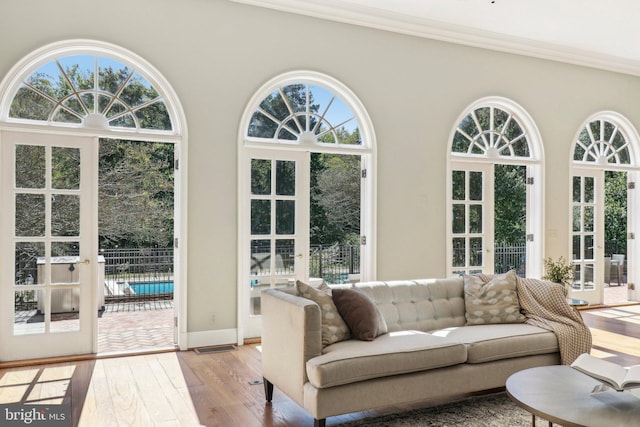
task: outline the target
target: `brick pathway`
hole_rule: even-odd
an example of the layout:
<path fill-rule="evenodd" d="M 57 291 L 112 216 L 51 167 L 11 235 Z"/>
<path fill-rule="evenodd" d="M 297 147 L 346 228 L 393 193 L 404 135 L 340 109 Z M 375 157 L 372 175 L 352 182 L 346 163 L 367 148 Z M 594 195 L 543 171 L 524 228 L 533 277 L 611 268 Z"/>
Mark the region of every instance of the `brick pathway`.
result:
<path fill-rule="evenodd" d="M 157 303 L 127 304 L 120 304 L 116 307 L 107 305 L 98 320 L 98 353 L 123 352 L 172 347 L 174 342 L 173 333 L 173 306 L 172 301 L 163 301 L 159 307 Z"/>

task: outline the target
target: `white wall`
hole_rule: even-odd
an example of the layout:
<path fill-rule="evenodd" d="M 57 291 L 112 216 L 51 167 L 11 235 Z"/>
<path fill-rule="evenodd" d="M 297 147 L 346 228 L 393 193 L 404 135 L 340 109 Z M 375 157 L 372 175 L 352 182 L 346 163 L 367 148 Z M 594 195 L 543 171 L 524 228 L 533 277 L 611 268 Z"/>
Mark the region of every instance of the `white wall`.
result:
<path fill-rule="evenodd" d="M 295 69 L 310 69 L 331 75 L 350 87 L 368 108 L 378 140 L 378 279 L 393 279 L 441 276 L 445 274 L 445 177 L 448 140 L 454 122 L 465 107 L 478 98 L 491 95 L 507 97 L 522 105 L 536 121 L 543 139 L 546 161 L 546 256 L 565 255 L 568 239 L 568 169 L 571 140 L 586 117 L 600 110 L 615 110 L 628 118 L 636 128 L 640 128 L 640 79 L 630 76 L 411 37 L 314 19 L 218 0 L 112 0 L 105 2 L 73 0 L 3 0 L 0 6 L 0 78 L 18 60 L 40 46 L 64 39 L 89 38 L 117 44 L 138 54 L 155 66 L 171 83 L 182 101 L 189 127 L 189 191 L 188 330 L 192 333 L 236 328 L 236 147 L 238 123 L 246 103 L 262 83 L 278 74 Z"/>

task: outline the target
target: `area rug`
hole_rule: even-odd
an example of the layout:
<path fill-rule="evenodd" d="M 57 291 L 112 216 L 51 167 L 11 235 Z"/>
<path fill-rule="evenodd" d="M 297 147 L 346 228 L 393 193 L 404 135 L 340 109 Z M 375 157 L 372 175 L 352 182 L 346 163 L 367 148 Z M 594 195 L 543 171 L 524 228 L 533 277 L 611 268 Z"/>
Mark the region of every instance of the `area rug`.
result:
<path fill-rule="evenodd" d="M 461 401 L 430 408 L 418 409 L 376 417 L 367 418 L 334 425 L 337 427 L 448 427 L 452 426 L 475 427 L 507 427 L 532 426 L 532 417 L 530 413 L 519 407 L 503 392 L 494 394 L 469 398 Z M 547 421 L 537 417 L 535 425 L 548 426 Z"/>

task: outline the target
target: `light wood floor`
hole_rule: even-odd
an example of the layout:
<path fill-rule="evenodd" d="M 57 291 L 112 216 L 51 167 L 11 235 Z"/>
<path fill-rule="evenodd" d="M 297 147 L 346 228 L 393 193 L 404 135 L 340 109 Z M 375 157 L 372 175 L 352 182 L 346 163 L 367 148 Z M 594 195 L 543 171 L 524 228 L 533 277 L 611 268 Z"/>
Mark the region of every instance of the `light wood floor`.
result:
<path fill-rule="evenodd" d="M 268 426 L 313 426 L 313 418 L 275 388 L 273 404 L 265 404 L 263 386 L 252 382 L 261 381 L 259 344 L 241 346 L 234 350 L 210 354 L 198 354 L 192 351 L 162 353 L 0 369 L 0 403 L 66 403 L 71 405 L 73 425 L 92 427 L 107 426 Z M 640 305 L 581 311 L 586 323 L 591 327 L 594 339 L 593 354 L 624 365 L 640 364 Z M 328 418 L 327 425 L 331 425 L 368 416 L 410 409 L 415 406 L 395 407 Z M 419 405 L 426 406 L 444 403 L 431 401 Z"/>

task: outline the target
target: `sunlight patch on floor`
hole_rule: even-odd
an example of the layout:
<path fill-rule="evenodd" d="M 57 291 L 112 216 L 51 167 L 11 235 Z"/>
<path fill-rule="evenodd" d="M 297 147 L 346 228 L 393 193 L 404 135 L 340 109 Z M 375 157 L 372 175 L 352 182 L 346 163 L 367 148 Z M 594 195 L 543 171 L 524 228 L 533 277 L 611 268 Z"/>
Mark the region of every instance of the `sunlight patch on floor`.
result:
<path fill-rule="evenodd" d="M 79 427 L 93 426 L 100 420 L 113 420 L 112 425 L 156 425 L 201 426 L 179 362 L 176 353 L 160 353 L 154 354 L 96 360 L 80 419 Z"/>
<path fill-rule="evenodd" d="M 629 341 L 627 336 L 592 328 L 590 328 L 593 338 L 594 345 L 607 348 L 613 351 L 622 353 L 638 357 L 640 357 L 640 349 L 637 345 L 637 341 L 633 340 Z M 625 345 L 625 343 L 630 343 L 630 345 Z"/>

